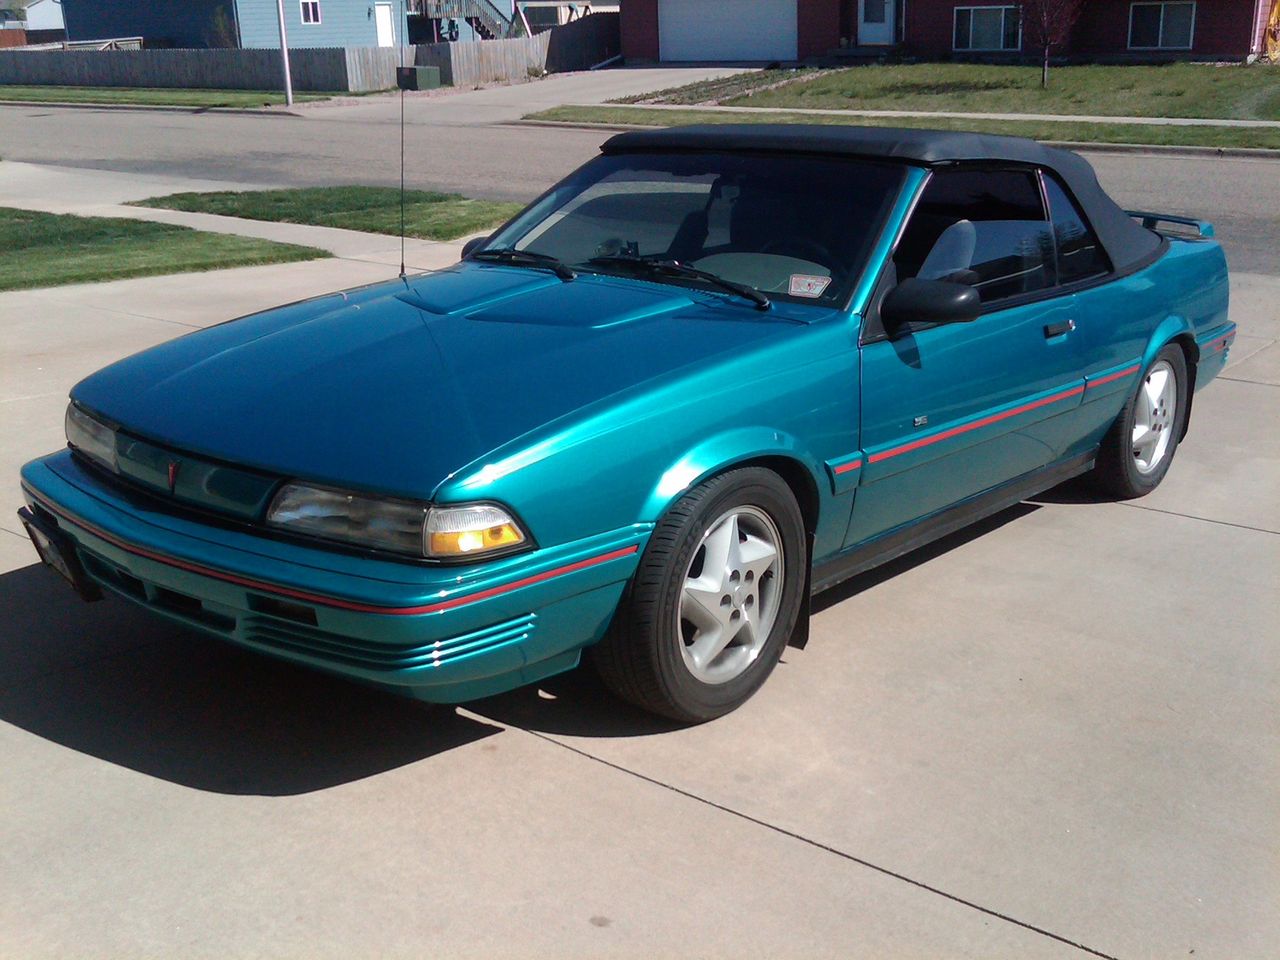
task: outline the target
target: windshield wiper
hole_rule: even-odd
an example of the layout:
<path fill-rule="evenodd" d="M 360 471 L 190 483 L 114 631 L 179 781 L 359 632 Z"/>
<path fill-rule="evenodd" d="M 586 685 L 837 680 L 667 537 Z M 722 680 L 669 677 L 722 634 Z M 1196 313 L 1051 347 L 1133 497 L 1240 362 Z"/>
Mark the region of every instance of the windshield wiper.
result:
<path fill-rule="evenodd" d="M 728 292 L 733 293 L 755 303 L 758 309 L 763 311 L 771 309 L 771 302 L 767 296 L 752 287 L 729 280 L 711 272 L 703 270 L 672 260 L 652 260 L 630 255 L 609 255 L 594 257 L 587 261 L 587 265 L 638 267 L 650 273 L 666 276 L 701 280 Z"/>
<path fill-rule="evenodd" d="M 572 268 L 555 257 L 531 251 L 512 248 L 482 249 L 472 253 L 467 259 L 544 268 L 552 271 L 562 280 L 566 282 L 576 279 L 577 275 Z"/>

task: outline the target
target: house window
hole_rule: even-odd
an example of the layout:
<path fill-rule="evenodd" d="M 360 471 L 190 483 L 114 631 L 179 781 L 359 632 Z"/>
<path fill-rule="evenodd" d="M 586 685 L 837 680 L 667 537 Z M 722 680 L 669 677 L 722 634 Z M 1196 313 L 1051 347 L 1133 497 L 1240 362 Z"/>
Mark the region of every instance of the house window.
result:
<path fill-rule="evenodd" d="M 1195 2 L 1142 2 L 1130 4 L 1129 49 L 1191 49 L 1193 41 L 1196 6 Z"/>
<path fill-rule="evenodd" d="M 957 51 L 1013 51 L 1021 49 L 1021 26 L 1018 6 L 981 6 L 977 7 L 955 7 L 954 15 L 953 49 Z"/>
<path fill-rule="evenodd" d="M 301 0 L 301 20 L 304 25 L 321 24 L 320 0 Z"/>

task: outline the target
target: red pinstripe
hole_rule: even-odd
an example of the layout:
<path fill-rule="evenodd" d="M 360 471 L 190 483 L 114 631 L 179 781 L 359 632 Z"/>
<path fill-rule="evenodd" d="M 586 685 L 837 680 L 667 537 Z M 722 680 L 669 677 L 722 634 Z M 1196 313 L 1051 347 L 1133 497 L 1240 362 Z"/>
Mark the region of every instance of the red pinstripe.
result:
<path fill-rule="evenodd" d="M 950 429 L 888 450 L 873 454 L 868 457 L 868 463 L 876 463 L 932 444 L 1012 417 L 1082 393 L 1086 390 L 1083 384 L 1064 391 Z"/>
<path fill-rule="evenodd" d="M 1111 382 L 1131 375 L 1140 369 L 1140 364 L 1135 364 L 1125 369 L 1096 379 L 1088 380 L 1086 384 L 1086 388 L 1091 388 Z"/>
<path fill-rule="evenodd" d="M 833 472 L 837 475 L 847 473 L 860 468 L 862 464 L 861 457 L 833 468 Z"/>
<path fill-rule="evenodd" d="M 357 612 L 399 616 L 423 615 L 443 611 L 483 600 L 636 553 L 640 547 L 634 545 L 592 557 L 489 589 L 429 604 L 409 607 L 390 607 L 367 604 L 302 591 L 244 577 L 174 558 L 127 542 L 77 517 L 72 516 L 43 498 L 36 496 L 42 505 L 71 523 L 129 553 L 190 572 L 238 585 L 320 605 Z"/>

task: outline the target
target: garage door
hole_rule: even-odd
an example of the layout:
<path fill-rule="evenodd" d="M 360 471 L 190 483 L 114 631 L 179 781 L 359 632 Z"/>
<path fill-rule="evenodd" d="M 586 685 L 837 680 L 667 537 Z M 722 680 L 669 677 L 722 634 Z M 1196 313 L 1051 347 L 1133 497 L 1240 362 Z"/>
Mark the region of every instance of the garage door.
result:
<path fill-rule="evenodd" d="M 665 61 L 736 61 L 793 60 L 797 58 L 797 0 L 659 0 L 659 47 L 661 59 Z"/>

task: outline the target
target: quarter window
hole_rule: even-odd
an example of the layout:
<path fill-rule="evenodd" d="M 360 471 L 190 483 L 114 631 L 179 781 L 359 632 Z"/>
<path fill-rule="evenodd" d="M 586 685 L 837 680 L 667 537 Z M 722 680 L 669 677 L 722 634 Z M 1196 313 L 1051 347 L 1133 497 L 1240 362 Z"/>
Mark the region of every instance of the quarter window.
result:
<path fill-rule="evenodd" d="M 1110 272 L 1110 263 L 1099 241 L 1077 206 L 1054 176 L 1045 173 L 1044 180 L 1050 211 L 1056 248 L 1058 283 L 1066 284 L 1098 276 Z"/>
<path fill-rule="evenodd" d="M 304 25 L 321 24 L 320 0 L 301 0 L 301 20 Z"/>
<path fill-rule="evenodd" d="M 1055 281 L 1053 231 L 1046 215 L 1036 175 L 1027 170 L 942 170 L 934 172 L 895 252 L 894 261 L 898 282 L 913 277 L 953 281 L 975 286 L 985 304 L 1051 287 Z"/>
<path fill-rule="evenodd" d="M 1129 49 L 1191 49 L 1193 43 L 1196 3 L 1179 0 L 1179 2 L 1154 3 L 1150 2 L 1133 3 L 1130 8 Z"/>
<path fill-rule="evenodd" d="M 977 7 L 956 7 L 954 13 L 953 49 L 957 51 L 1015 51 L 1021 48 L 1020 8 L 1016 6 L 981 6 Z"/>

